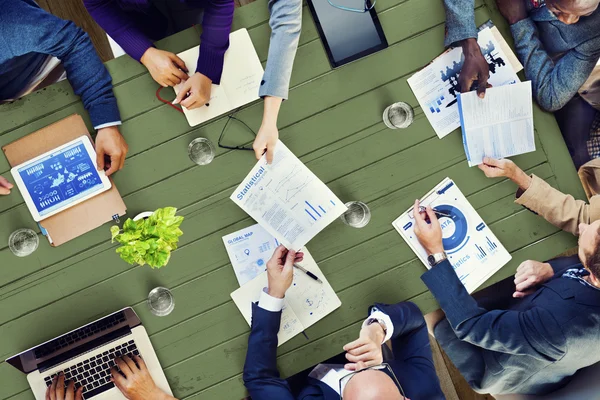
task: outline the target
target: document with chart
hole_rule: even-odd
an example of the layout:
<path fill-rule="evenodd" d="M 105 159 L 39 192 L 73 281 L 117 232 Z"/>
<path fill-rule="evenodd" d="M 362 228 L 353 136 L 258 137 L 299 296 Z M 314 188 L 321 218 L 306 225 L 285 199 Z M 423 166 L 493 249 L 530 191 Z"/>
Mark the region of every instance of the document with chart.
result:
<path fill-rule="evenodd" d="M 230 197 L 233 201 L 252 217 L 268 232 L 287 248 L 297 251 L 302 248 L 323 229 L 345 212 L 347 208 L 324 183 L 303 164 L 282 142 L 278 141 L 271 166 L 267 163 L 265 154 L 259 161 Z"/>
<path fill-rule="evenodd" d="M 409 78 L 408 83 L 426 116 L 439 138 L 443 138 L 460 126 L 457 98 L 461 90 L 459 83 L 459 76 L 464 62 L 464 58 L 461 47 L 448 50 L 434 60 L 426 67 Z M 507 56 L 503 48 L 510 49 L 507 45 L 505 48 L 497 38 L 502 36 L 498 33 L 494 34 L 497 29 L 488 27 L 478 32 L 478 43 L 489 66 L 490 73 L 489 82 L 493 87 L 497 87 L 521 82 L 516 74 L 522 66 L 513 65 L 510 61 L 515 55 Z"/>
<path fill-rule="evenodd" d="M 468 162 L 471 167 L 482 163 L 485 156 L 498 159 L 535 151 L 535 143 L 533 119 L 532 91 L 531 81 L 513 85 L 487 89 L 485 99 L 480 99 L 475 92 L 466 93 L 459 95 L 459 108 L 464 146 Z"/>
<path fill-rule="evenodd" d="M 305 330 L 341 306 L 340 300 L 307 249 L 303 249 L 304 259 L 300 265 L 321 279 L 322 283 L 317 282 L 298 269 L 294 268 L 293 284 L 286 293 L 282 312 L 280 329 L 278 335 L 278 342 L 279 346 Z M 231 297 L 249 325 L 251 325 L 252 311 L 252 303 L 259 301 L 261 293 L 268 283 L 267 272 L 264 272 L 232 293 Z"/>
<path fill-rule="evenodd" d="M 421 206 L 431 206 L 436 212 L 442 228 L 444 249 L 457 275 L 470 294 L 511 260 L 511 256 L 451 179 L 447 178 L 421 199 Z M 420 244 L 414 232 L 415 221 L 412 207 L 393 222 L 393 226 L 400 234 L 428 269 L 427 254 Z"/>

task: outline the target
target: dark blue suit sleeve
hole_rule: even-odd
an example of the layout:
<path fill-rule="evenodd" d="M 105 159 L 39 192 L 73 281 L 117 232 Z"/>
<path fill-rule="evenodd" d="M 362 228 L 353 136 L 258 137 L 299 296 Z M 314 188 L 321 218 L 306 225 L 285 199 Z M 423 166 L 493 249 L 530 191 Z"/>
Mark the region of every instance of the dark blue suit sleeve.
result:
<path fill-rule="evenodd" d="M 280 378 L 276 363 L 278 341 L 277 336 L 280 326 L 281 312 L 271 312 L 261 308 L 256 304 L 252 304 L 252 322 L 251 331 L 248 343 L 248 349 L 243 374 L 244 383 L 253 400 L 269 400 L 273 399 L 284 400 L 293 400 L 294 398 L 286 380 Z"/>
<path fill-rule="evenodd" d="M 554 278 L 562 276 L 567 269 L 574 268 L 581 266 L 581 262 L 578 255 L 572 255 L 574 256 L 563 257 L 559 257 L 552 260 L 547 261 L 552 267 L 555 274 Z"/>
<path fill-rule="evenodd" d="M 554 318 L 551 312 L 539 307 L 535 307 L 524 312 L 511 310 L 496 310 L 488 311 L 478 306 L 476 302 L 468 293 L 458 278 L 451 264 L 445 261 L 423 274 L 422 279 L 438 301 L 455 333 L 458 338 L 482 348 L 503 353 L 519 355 L 528 355 L 534 358 L 555 361 L 561 358 L 566 353 L 566 340 L 560 326 Z"/>

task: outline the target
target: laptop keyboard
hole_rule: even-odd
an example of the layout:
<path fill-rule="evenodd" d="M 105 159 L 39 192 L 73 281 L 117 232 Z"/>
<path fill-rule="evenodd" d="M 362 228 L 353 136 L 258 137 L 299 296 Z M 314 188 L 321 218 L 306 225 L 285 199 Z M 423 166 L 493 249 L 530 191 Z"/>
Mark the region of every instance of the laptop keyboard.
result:
<path fill-rule="evenodd" d="M 84 398 L 88 399 L 114 387 L 114 384 L 109 380 L 111 379 L 110 368 L 116 366 L 115 358 L 126 355 L 131 356 L 140 354 L 133 340 L 129 342 L 119 345 L 63 370 L 65 377 L 65 381 L 74 381 L 76 388 L 83 386 L 83 392 Z M 57 376 L 60 371 L 44 378 L 46 385 L 50 387 L 53 379 Z"/>

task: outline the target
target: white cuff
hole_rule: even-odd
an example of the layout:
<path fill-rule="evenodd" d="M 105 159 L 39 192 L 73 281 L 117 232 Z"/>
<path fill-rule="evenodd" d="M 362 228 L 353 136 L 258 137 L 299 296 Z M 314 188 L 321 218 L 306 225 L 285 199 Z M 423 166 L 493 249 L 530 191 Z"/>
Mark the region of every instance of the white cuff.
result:
<path fill-rule="evenodd" d="M 281 299 L 270 296 L 266 291 L 266 287 L 261 293 L 260 298 L 258 304 L 259 307 L 267 311 L 274 312 L 280 312 L 283 308 L 284 304 L 284 300 L 282 297 Z"/>
<path fill-rule="evenodd" d="M 122 124 L 122 122 L 120 121 L 113 121 L 115 122 L 111 122 L 99 125 L 99 126 L 94 127 L 95 130 L 99 130 L 100 129 L 109 127 L 114 126 L 118 126 Z"/>
<path fill-rule="evenodd" d="M 372 306 L 371 313 L 367 319 L 363 322 L 362 326 L 363 328 L 367 326 L 367 321 L 373 318 L 381 320 L 385 323 L 386 335 L 382 342 L 382 344 L 388 341 L 393 336 L 394 328 L 393 324 L 390 317 L 375 307 Z"/>

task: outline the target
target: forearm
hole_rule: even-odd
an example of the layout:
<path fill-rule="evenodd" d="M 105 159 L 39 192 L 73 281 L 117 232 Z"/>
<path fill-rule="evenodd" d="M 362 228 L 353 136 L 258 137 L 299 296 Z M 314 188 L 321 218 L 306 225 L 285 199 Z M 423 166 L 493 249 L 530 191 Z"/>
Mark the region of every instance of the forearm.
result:
<path fill-rule="evenodd" d="M 223 68 L 224 56 L 229 46 L 229 38 L 234 12 L 234 4 L 233 0 L 212 0 L 205 6 L 202 28 L 203 32 L 200 38 L 200 51 L 196 71 L 206 76 L 215 84 L 220 84 L 221 77 Z"/>
<path fill-rule="evenodd" d="M 565 194 L 552 187 L 546 182 L 538 177 L 534 175 L 530 178 L 530 182 L 525 191 L 514 201 L 517 203 L 538 214 L 554 225 L 562 229 L 575 235 L 578 235 L 578 225 L 581 223 L 590 223 L 597 219 L 600 219 L 600 199 L 592 198 L 590 205 L 583 201 L 574 199 L 571 195 Z"/>
<path fill-rule="evenodd" d="M 259 92 L 260 97 L 271 96 L 283 99 L 287 99 L 289 92 L 289 88 L 293 65 L 299 41 L 301 30 L 302 4 L 302 0 L 269 0 L 270 19 L 269 23 L 272 31 L 270 39 L 268 58 L 262 83 Z"/>
<path fill-rule="evenodd" d="M 511 31 L 514 39 L 517 55 L 524 67 L 526 78 L 531 81 L 534 96 L 541 107 L 549 111 L 555 111 L 563 107 L 577 92 L 590 75 L 596 62 L 594 58 L 578 53 L 575 49 L 570 51 L 555 63 L 545 49 L 539 38 L 535 23 L 528 17 L 511 25 Z"/>
<path fill-rule="evenodd" d="M 444 4 L 446 12 L 446 26 L 447 32 L 445 40 L 445 45 L 446 47 L 469 38 L 477 38 L 477 28 L 475 24 L 475 19 L 474 0 L 444 0 Z"/>
<path fill-rule="evenodd" d="M 272 125 L 276 126 L 279 112 L 282 102 L 282 98 L 268 96 L 264 98 L 264 106 L 262 124 L 264 126 L 268 125 Z"/>

